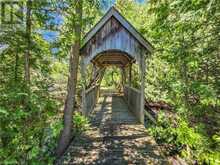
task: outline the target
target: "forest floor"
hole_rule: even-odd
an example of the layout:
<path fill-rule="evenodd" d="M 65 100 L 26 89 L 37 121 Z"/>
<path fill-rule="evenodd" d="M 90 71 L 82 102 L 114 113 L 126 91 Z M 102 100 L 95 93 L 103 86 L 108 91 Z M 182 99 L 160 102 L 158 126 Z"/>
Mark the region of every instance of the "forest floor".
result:
<path fill-rule="evenodd" d="M 126 104 L 121 96 L 108 96 L 104 95 L 106 96 L 100 98 L 98 103 L 93 112 L 91 113 L 90 118 L 91 124 L 89 129 L 80 136 L 74 139 L 72 143 L 63 156 L 56 164 L 120 164 L 166 164 L 167 160 L 162 156 L 160 148 L 156 143 L 152 137 L 148 135 L 145 128 L 142 124 L 138 123 L 135 117 L 128 109 Z"/>

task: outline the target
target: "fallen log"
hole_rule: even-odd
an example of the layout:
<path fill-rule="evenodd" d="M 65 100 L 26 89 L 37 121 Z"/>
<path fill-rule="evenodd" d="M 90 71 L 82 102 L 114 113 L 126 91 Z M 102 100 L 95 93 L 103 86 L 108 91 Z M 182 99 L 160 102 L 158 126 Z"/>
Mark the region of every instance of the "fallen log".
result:
<path fill-rule="evenodd" d="M 172 110 L 172 106 L 167 103 L 163 101 L 156 101 L 158 102 L 151 101 L 147 101 L 149 100 L 145 99 L 145 110 L 153 116 L 153 118 L 155 118 L 156 119 L 158 114 L 161 110 L 170 111 Z"/>

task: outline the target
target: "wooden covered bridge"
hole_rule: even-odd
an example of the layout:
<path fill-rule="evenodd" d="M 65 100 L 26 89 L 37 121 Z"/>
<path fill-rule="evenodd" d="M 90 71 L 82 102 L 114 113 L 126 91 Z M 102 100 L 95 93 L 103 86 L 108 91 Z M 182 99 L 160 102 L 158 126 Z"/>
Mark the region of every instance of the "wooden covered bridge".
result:
<path fill-rule="evenodd" d="M 82 113 L 89 117 L 91 122 L 91 127 L 82 135 L 75 139 L 59 163 L 64 164 L 117 164 L 121 165 L 126 164 L 166 164 L 164 159 L 160 153 L 159 148 L 152 138 L 148 135 L 144 126 L 145 117 L 152 118 L 144 109 L 145 98 L 144 94 L 145 88 L 145 72 L 146 68 L 145 59 L 152 53 L 153 49 L 152 45 L 138 33 L 132 25 L 113 7 L 112 7 L 96 25 L 89 31 L 85 37 L 83 46 L 81 50 L 81 69 L 82 81 L 85 81 L 86 75 L 86 68 L 89 64 L 93 64 L 93 78 L 88 87 L 84 84 L 82 94 Z M 106 69 L 108 66 L 117 66 L 121 71 L 123 93 L 117 94 L 112 94 L 108 93 L 104 94 L 100 94 L 100 85 Z M 132 87 L 132 64 L 138 65 L 140 72 L 140 89 L 136 89 Z"/>

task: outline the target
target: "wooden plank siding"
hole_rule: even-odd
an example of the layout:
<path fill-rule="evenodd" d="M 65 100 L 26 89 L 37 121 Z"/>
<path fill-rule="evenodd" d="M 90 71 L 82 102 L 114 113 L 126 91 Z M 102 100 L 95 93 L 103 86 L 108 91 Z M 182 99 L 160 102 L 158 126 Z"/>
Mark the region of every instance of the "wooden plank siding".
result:
<path fill-rule="evenodd" d="M 142 53 L 143 51 L 147 51 L 129 31 L 125 28 L 122 25 L 113 15 L 96 34 L 87 42 L 83 48 L 82 47 L 81 53 L 84 57 L 85 63 L 86 64 L 90 63 L 95 57 L 100 55 L 101 54 L 105 54 L 107 51 L 109 55 L 112 52 L 120 52 L 122 56 L 123 55 L 128 55 L 131 59 L 135 59 L 138 62 L 140 62 L 140 58 L 143 54 Z"/>
<path fill-rule="evenodd" d="M 153 50 L 153 47 L 150 42 L 141 35 L 126 19 L 126 18 L 122 16 L 114 6 L 108 10 L 108 11 L 92 29 L 85 35 L 84 39 L 83 46 L 101 29 L 111 17 L 115 17 L 122 25 L 125 28 L 137 39 L 139 43 L 143 45 L 151 54 Z"/>

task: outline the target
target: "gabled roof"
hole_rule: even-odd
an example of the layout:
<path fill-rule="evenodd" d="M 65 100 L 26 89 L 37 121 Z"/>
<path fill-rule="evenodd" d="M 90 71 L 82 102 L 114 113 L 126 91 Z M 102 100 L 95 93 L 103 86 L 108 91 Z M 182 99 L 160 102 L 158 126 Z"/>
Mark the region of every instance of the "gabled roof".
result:
<path fill-rule="evenodd" d="M 126 29 L 132 34 L 134 38 L 136 38 L 139 43 L 143 46 L 150 52 L 152 53 L 153 49 L 153 47 L 150 42 L 145 39 L 129 22 L 129 21 L 124 18 L 115 7 L 111 7 L 108 11 L 100 20 L 85 36 L 84 39 L 83 46 L 98 32 L 111 17 L 113 17 L 118 21 L 120 22 L 122 26 Z"/>

